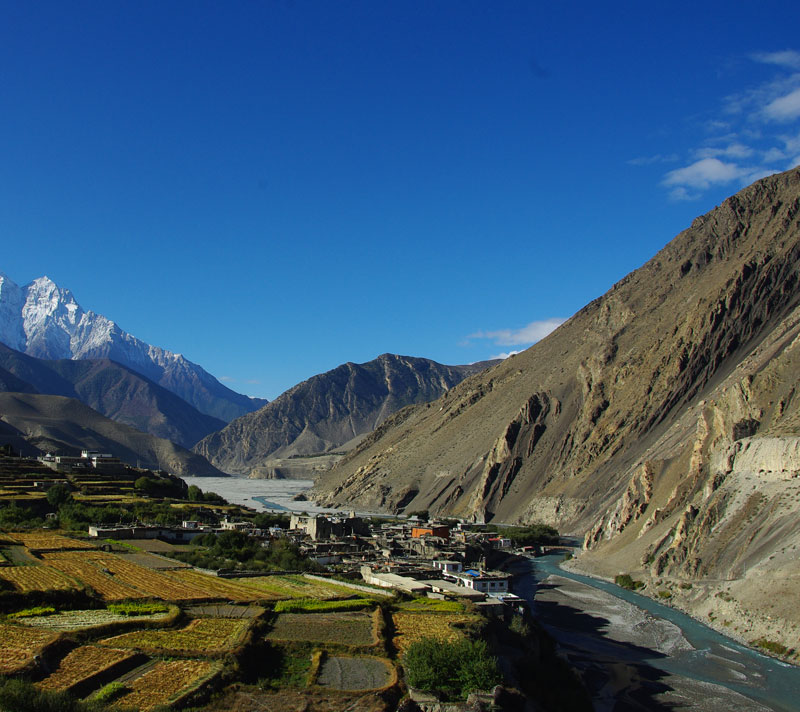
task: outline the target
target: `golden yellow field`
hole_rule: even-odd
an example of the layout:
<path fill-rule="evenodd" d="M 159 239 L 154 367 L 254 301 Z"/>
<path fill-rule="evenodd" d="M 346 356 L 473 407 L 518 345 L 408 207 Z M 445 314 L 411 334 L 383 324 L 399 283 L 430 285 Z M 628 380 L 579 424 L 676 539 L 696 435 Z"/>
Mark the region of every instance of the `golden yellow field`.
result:
<path fill-rule="evenodd" d="M 12 532 L 7 535 L 10 538 L 23 545 L 32 551 L 88 550 L 95 550 L 95 547 L 90 543 L 50 532 L 37 531 L 35 532 Z"/>
<path fill-rule="evenodd" d="M 393 640 L 395 646 L 400 653 L 404 652 L 412 642 L 425 637 L 432 637 L 447 641 L 455 640 L 463 635 L 454 625 L 470 623 L 476 620 L 476 616 L 464 614 L 422 613 L 403 611 L 397 611 L 393 615 L 396 634 Z"/>
<path fill-rule="evenodd" d="M 234 580 L 229 580 L 188 569 L 186 570 L 176 570 L 165 572 L 166 576 L 191 587 L 195 590 L 203 592 L 207 598 L 223 598 L 234 601 L 252 601 L 272 598 L 271 596 L 253 587 L 246 586 Z"/>
<path fill-rule="evenodd" d="M 92 588 L 106 601 L 147 598 L 148 596 L 139 590 L 116 580 L 110 574 L 105 572 L 84 554 L 75 555 L 75 551 L 59 553 L 43 554 L 42 558 L 48 565 L 84 583 Z"/>
<path fill-rule="evenodd" d="M 32 661 L 34 656 L 46 645 L 56 640 L 60 635 L 49 630 L 36 629 L 0 623 L 0 674 L 13 674 Z"/>
<path fill-rule="evenodd" d="M 212 662 L 197 660 L 173 660 L 171 661 L 160 661 L 141 676 L 129 683 L 131 691 L 118 699 L 116 705 L 122 708 L 132 708 L 146 712 L 160 705 L 164 705 L 194 684 L 213 673 L 217 668 Z"/>
<path fill-rule="evenodd" d="M 325 600 L 348 597 L 353 595 L 353 589 L 331 583 L 323 582 L 305 578 L 299 575 L 275 575 L 260 577 L 233 579 L 244 586 L 256 589 L 262 592 L 261 598 L 283 599 L 296 598 L 314 598 Z"/>
<path fill-rule="evenodd" d="M 243 636 L 250 624 L 248 619 L 203 618 L 193 620 L 181 630 L 143 630 L 127 633 L 102 640 L 100 644 L 112 647 L 127 648 L 160 653 L 167 651 L 200 655 L 220 652 L 234 647 Z"/>
<path fill-rule="evenodd" d="M 50 676 L 37 684 L 44 689 L 65 690 L 85 679 L 103 671 L 124 660 L 134 657 L 136 653 L 130 650 L 124 650 L 86 645 L 71 651 L 61 662 L 58 667 Z"/>
<path fill-rule="evenodd" d="M 24 592 L 62 590 L 77 589 L 81 586 L 73 579 L 56 569 L 46 566 L 14 566 L 10 567 L 0 567 L 0 578 L 13 584 L 19 591 Z"/>

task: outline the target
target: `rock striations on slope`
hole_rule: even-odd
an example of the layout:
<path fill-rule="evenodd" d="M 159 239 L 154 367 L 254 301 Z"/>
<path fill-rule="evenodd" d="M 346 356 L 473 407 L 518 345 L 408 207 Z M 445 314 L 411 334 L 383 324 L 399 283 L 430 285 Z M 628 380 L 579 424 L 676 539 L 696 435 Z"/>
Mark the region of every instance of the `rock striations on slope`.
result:
<path fill-rule="evenodd" d="M 427 359 L 385 354 L 365 364 L 347 363 L 325 373 L 317 375 L 295 386 L 256 412 L 238 418 L 221 431 L 207 436 L 193 448 L 222 470 L 234 474 L 264 474 L 264 464 L 278 459 L 320 454 L 349 448 L 392 414 L 406 406 L 433 400 L 468 376 L 486 368 L 487 362 L 463 366 L 446 366 Z"/>
<path fill-rule="evenodd" d="M 405 409 L 390 419 L 316 483 L 319 502 L 393 511 L 425 510 L 474 519 L 513 522 L 545 521 L 573 534 L 586 535 L 582 564 L 608 576 L 631 571 L 695 614 L 721 621 L 722 607 L 729 631 L 746 639 L 796 640 L 800 621 L 791 582 L 800 576 L 800 459 L 800 168 L 754 183 L 694 222 L 649 262 L 626 277 L 538 344 L 455 387 L 429 407 Z"/>
<path fill-rule="evenodd" d="M 41 359 L 110 359 L 129 367 L 184 399 L 202 413 L 226 422 L 262 406 L 266 401 L 241 395 L 224 386 L 206 371 L 182 356 L 145 343 L 125 332 L 116 323 L 103 316 L 81 309 L 70 290 L 60 287 L 47 277 L 39 278 L 22 288 L 0 272 L 0 341 L 13 349 Z"/>

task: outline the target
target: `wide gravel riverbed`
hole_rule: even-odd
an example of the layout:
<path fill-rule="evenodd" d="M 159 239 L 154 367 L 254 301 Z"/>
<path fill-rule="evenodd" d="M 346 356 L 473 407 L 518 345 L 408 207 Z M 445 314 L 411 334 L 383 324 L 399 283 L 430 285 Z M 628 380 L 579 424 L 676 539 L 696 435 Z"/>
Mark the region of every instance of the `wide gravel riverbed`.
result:
<path fill-rule="evenodd" d="M 529 601 L 534 614 L 557 642 L 561 651 L 581 674 L 598 712 L 690 710 L 698 712 L 800 712 L 800 670 L 746 648 L 676 611 L 610 584 L 560 570 L 557 565 L 558 557 L 543 557 L 529 563 L 521 563 L 516 570 L 515 592 Z"/>

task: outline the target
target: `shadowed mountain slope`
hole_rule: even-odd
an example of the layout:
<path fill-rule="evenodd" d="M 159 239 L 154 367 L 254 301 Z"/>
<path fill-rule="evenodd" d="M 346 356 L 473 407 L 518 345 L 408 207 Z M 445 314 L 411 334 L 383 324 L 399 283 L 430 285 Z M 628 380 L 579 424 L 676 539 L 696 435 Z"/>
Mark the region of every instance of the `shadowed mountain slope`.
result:
<path fill-rule="evenodd" d="M 130 369 L 107 359 L 74 361 L 65 359 L 52 361 L 31 357 L 0 344 L 0 366 L 34 388 L 34 392 L 75 398 L 107 417 L 153 435 L 171 440 L 185 447 L 190 447 L 206 435 L 223 427 L 225 422 L 201 413 L 178 396 Z M 8 387 L 3 390 L 11 391 L 21 389 Z"/>
<path fill-rule="evenodd" d="M 270 458 L 308 455 L 346 448 L 371 431 L 393 413 L 410 404 L 433 400 L 468 376 L 484 369 L 487 363 L 464 366 L 445 366 L 426 359 L 384 354 L 372 361 L 362 364 L 347 363 L 325 373 L 313 377 L 290 389 L 258 411 L 235 420 L 222 430 L 203 439 L 194 449 L 225 472 L 248 475 Z"/>
<path fill-rule="evenodd" d="M 0 393 L 0 420 L 4 425 L 0 432 L 13 436 L 12 443 L 19 448 L 20 438 L 41 452 L 75 453 L 84 448 L 112 453 L 130 465 L 164 470 L 177 475 L 218 475 L 222 474 L 201 457 L 167 440 L 137 431 L 130 427 L 106 418 L 79 401 L 59 396 L 16 393 Z"/>

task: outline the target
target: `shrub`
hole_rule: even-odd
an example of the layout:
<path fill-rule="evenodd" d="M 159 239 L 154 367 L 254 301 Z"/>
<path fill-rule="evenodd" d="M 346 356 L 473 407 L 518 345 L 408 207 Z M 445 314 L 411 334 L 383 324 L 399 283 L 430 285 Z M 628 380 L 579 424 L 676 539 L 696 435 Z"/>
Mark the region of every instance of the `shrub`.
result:
<path fill-rule="evenodd" d="M 459 639 L 453 642 L 444 642 L 435 638 L 422 638 L 409 646 L 402 659 L 408 684 L 419 689 L 435 694 L 445 700 L 465 699 L 471 691 L 488 689 L 499 683 L 501 679 L 496 660 L 489 652 L 486 642 L 482 640 Z"/>
<path fill-rule="evenodd" d="M 641 581 L 635 580 L 628 574 L 621 574 L 616 576 L 614 580 L 615 584 L 625 589 L 634 591 L 644 587 L 645 584 Z"/>
<path fill-rule="evenodd" d="M 0 680 L 0 709 L 16 712 L 96 712 L 102 708 L 101 706 L 90 702 L 81 702 L 67 693 L 42 690 L 37 688 L 27 681 L 16 679 Z"/>

